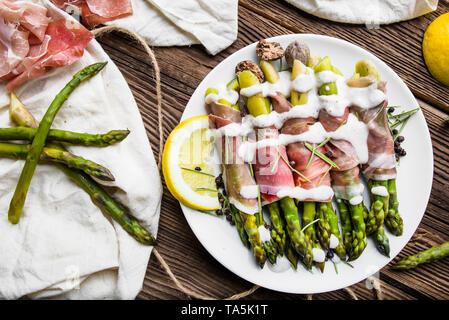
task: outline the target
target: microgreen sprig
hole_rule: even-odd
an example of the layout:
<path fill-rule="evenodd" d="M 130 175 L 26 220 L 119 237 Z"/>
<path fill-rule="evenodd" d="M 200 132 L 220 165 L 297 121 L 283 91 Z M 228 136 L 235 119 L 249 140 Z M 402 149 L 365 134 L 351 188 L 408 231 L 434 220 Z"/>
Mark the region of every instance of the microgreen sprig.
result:
<path fill-rule="evenodd" d="M 283 156 L 279 150 L 280 149 L 277 149 L 278 153 L 281 158 L 287 165 L 291 170 L 292 171 L 296 173 L 304 179 L 309 182 L 311 182 L 311 180 L 306 177 L 298 171 L 292 167 L 285 157 Z"/>

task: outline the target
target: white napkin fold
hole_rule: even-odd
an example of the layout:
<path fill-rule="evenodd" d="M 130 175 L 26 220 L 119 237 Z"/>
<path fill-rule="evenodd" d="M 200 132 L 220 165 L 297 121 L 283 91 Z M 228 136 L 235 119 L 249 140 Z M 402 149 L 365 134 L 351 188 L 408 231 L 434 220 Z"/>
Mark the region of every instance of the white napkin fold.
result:
<path fill-rule="evenodd" d="M 237 38 L 238 25 L 237 21 L 238 15 L 238 0 L 132 0 L 133 10 L 133 15 L 107 23 L 114 24 L 133 30 L 147 40 L 150 45 L 157 46 L 182 46 L 196 44 L 202 44 L 210 54 L 214 55 L 231 45 Z"/>
<path fill-rule="evenodd" d="M 27 295 L 34 298 L 83 299 L 134 299 L 141 289 L 152 247 L 141 245 L 127 234 L 117 223 L 104 215 L 92 202 L 88 195 L 53 165 L 39 165 L 33 177 L 21 219 L 18 225 L 11 225 L 7 219 L 8 207 L 24 163 L 20 160 L 0 159 L 0 299 L 14 299 Z M 104 148 L 90 147 L 70 147 L 70 151 L 101 164 L 110 169 L 117 180 L 113 183 L 119 190 L 114 194 L 156 236 L 160 212 L 161 190 L 160 177 L 138 108 L 125 79 L 97 42 L 93 40 L 87 47 L 83 58 L 71 66 L 56 69 L 38 78 L 29 81 L 16 91 L 18 96 L 39 121 L 55 96 L 77 71 L 94 62 L 109 61 L 102 72 L 75 90 L 60 110 L 52 127 L 66 130 L 95 133 L 118 129 L 128 129 L 132 132 L 125 140 L 118 144 Z M 0 127 L 12 126 L 8 114 L 9 96 L 6 92 L 5 85 L 0 84 Z M 43 0 L 54 17 L 71 18 L 50 4 L 47 0 Z"/>
<path fill-rule="evenodd" d="M 285 0 L 300 9 L 318 17 L 338 22 L 361 24 L 387 24 L 412 19 L 430 12 L 436 10 L 438 4 L 438 0 L 342 0 Z"/>

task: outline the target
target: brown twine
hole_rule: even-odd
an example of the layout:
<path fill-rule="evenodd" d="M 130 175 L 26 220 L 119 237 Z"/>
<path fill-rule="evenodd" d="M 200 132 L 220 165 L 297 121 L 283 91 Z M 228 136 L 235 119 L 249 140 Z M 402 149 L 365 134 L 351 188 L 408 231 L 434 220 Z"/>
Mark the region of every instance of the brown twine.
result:
<path fill-rule="evenodd" d="M 368 277 L 368 280 L 372 286 L 375 295 L 378 300 L 383 300 L 383 296 L 380 282 L 378 278 L 373 276 L 369 276 L 371 277 Z"/>
<path fill-rule="evenodd" d="M 97 37 L 99 37 L 106 33 L 109 33 L 113 31 L 117 31 L 126 34 L 138 42 L 143 47 L 150 58 L 154 69 L 156 87 L 157 103 L 158 121 L 159 143 L 158 169 L 161 170 L 161 164 L 163 145 L 163 136 L 162 113 L 162 100 L 161 87 L 160 70 L 155 55 L 144 39 L 134 32 L 126 28 L 114 25 L 110 25 L 93 30 L 93 34 Z M 197 293 L 183 286 L 181 282 L 176 277 L 171 270 L 171 269 L 164 259 L 157 250 L 153 247 L 153 253 L 161 265 L 180 291 L 187 295 L 197 299 L 208 300 L 217 300 L 217 298 Z M 236 294 L 224 299 L 225 300 L 237 300 L 250 295 L 260 287 L 256 285 L 249 290 Z"/>

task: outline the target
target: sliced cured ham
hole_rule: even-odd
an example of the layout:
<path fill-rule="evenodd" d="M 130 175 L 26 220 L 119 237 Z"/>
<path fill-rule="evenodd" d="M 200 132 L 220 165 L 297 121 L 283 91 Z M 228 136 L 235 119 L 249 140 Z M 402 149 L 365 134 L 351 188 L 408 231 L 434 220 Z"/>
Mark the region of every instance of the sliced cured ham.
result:
<path fill-rule="evenodd" d="M 38 58 L 34 57 L 28 61 L 24 61 L 24 65 L 20 66 L 16 72 L 22 71 L 7 84 L 7 89 L 12 91 L 30 79 L 35 78 L 45 73 L 51 68 L 56 67 L 60 67 L 71 64 L 81 58 L 84 52 L 84 49 L 93 37 L 92 33 L 76 22 L 62 19 L 50 22 L 45 33 L 49 36 L 48 41 L 45 45 L 47 48 L 45 54 L 42 54 L 43 47 L 36 48 Z"/>
<path fill-rule="evenodd" d="M 67 5 L 72 5 L 77 7 L 80 9 L 83 22 L 87 27 L 92 28 L 97 25 L 131 15 L 133 12 L 131 0 L 51 0 L 55 5 L 62 9 Z"/>
<path fill-rule="evenodd" d="M 296 171 L 301 174 L 294 172 L 294 180 L 295 186 L 310 190 L 319 186 L 330 186 L 331 184 L 330 174 L 329 176 L 330 165 L 317 156 L 314 156 L 310 162 L 312 152 L 307 148 L 303 142 L 297 142 L 287 145 L 287 151 L 288 159 L 294 164 L 293 166 Z M 295 118 L 287 120 L 284 124 L 281 130 L 281 134 L 287 134 L 296 135 L 301 134 L 309 130 L 309 125 L 314 123 L 316 119 L 310 118 Z M 279 113 L 287 112 L 292 106 L 286 99 L 279 95 L 276 95 L 272 101 L 273 110 Z M 322 147 L 317 150 L 323 153 L 326 152 L 323 147 Z M 306 201 L 316 201 L 316 199 L 306 199 Z M 325 203 L 332 199 L 325 199 Z"/>
<path fill-rule="evenodd" d="M 256 153 L 255 174 L 256 180 L 259 185 L 262 199 L 269 203 L 274 202 L 277 198 L 276 193 L 284 187 L 288 187 L 292 188 L 295 186 L 291 169 L 288 166 L 283 159 L 288 159 L 285 146 L 276 147 L 270 146 L 267 147 L 259 148 Z M 257 129 L 257 140 L 270 139 L 278 139 L 279 134 L 276 128 L 273 127 L 269 128 L 261 128 Z M 282 154 L 283 160 L 281 157 Z"/>
<path fill-rule="evenodd" d="M 362 109 L 356 106 L 352 106 L 351 109 L 359 115 L 360 120 L 364 122 L 367 125 L 369 134 L 367 143 L 369 154 L 369 159 L 367 163 L 362 165 L 362 172 L 365 177 L 369 179 L 382 180 L 392 179 L 396 177 L 396 162 L 394 148 L 394 141 L 389 128 L 386 107 L 388 103 L 386 99 L 384 102 L 373 108 L 369 109 Z M 377 82 L 373 77 L 364 77 L 359 79 L 365 80 L 368 83 L 372 83 Z M 378 82 L 378 90 L 386 91 L 385 82 Z"/>
<path fill-rule="evenodd" d="M 233 137 L 222 136 L 221 142 L 217 143 L 218 151 L 221 156 L 223 171 L 224 182 L 231 202 L 236 208 L 243 212 L 251 214 L 258 212 L 258 202 L 257 197 L 245 197 L 242 194 L 243 188 L 252 188 L 256 187 L 256 183 L 250 169 L 248 164 L 243 161 L 238 154 L 238 149 L 242 142 L 242 137 L 239 136 Z M 211 129 L 217 129 L 235 122 L 241 122 L 240 112 L 230 107 L 213 102 L 206 104 L 206 109 L 209 114 L 209 124 Z"/>
<path fill-rule="evenodd" d="M 6 88 L 11 92 L 30 79 L 35 78 L 45 73 L 51 68 L 64 66 L 75 62 L 83 55 L 84 49 L 93 37 L 91 33 L 77 22 L 61 19 L 53 22 L 48 15 L 47 8 L 32 1 L 0 0 L 0 58 L 0 81 L 8 81 Z"/>

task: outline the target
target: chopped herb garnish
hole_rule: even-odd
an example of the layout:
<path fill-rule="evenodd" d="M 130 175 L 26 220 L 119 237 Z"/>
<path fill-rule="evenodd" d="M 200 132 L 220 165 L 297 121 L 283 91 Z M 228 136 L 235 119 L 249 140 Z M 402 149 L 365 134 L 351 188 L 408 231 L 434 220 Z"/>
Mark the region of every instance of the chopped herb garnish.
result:
<path fill-rule="evenodd" d="M 204 191 L 217 192 L 217 193 L 220 192 L 216 189 L 206 188 L 196 188 L 195 191 Z"/>
<path fill-rule="evenodd" d="M 308 224 L 301 229 L 302 233 L 303 232 L 310 226 L 314 224 L 320 220 L 321 219 L 317 219 L 313 221 Z"/>
<path fill-rule="evenodd" d="M 351 267 L 352 268 L 354 268 L 354 266 L 348 262 L 344 260 L 341 260 L 343 263 Z"/>
<path fill-rule="evenodd" d="M 215 175 L 208 173 L 204 172 L 191 169 L 183 167 L 179 167 L 183 170 L 184 170 L 195 173 L 200 174 L 202 174 L 207 176 L 214 177 L 215 179 Z"/>
<path fill-rule="evenodd" d="M 317 187 L 320 186 L 324 179 L 331 169 L 333 167 L 329 167 L 323 175 L 319 181 L 317 185 Z"/>
<path fill-rule="evenodd" d="M 260 187 L 261 186 L 257 185 L 258 189 L 258 205 L 259 213 L 263 212 L 262 211 L 261 198 L 261 196 Z"/>
<path fill-rule="evenodd" d="M 291 170 L 292 171 L 296 173 L 304 179 L 309 182 L 311 182 L 311 180 L 306 177 L 298 171 L 292 167 L 285 157 L 283 156 L 279 150 L 278 148 L 277 150 L 279 155 L 282 159 L 287 165 Z"/>
<path fill-rule="evenodd" d="M 333 167 L 334 167 L 338 169 L 340 168 L 331 160 L 326 156 L 319 151 L 317 150 L 315 150 L 315 154 L 319 157 L 324 161 Z M 313 151 L 313 148 L 309 143 L 305 142 L 305 146 L 311 151 Z"/>
<path fill-rule="evenodd" d="M 332 259 L 330 259 L 334 266 L 334 267 L 336 274 L 338 274 L 338 270 L 337 265 Z"/>
<path fill-rule="evenodd" d="M 271 170 L 271 174 L 272 172 L 273 174 L 276 169 L 277 168 L 280 157 L 278 154 L 278 157 L 277 157 L 273 166 Z"/>

